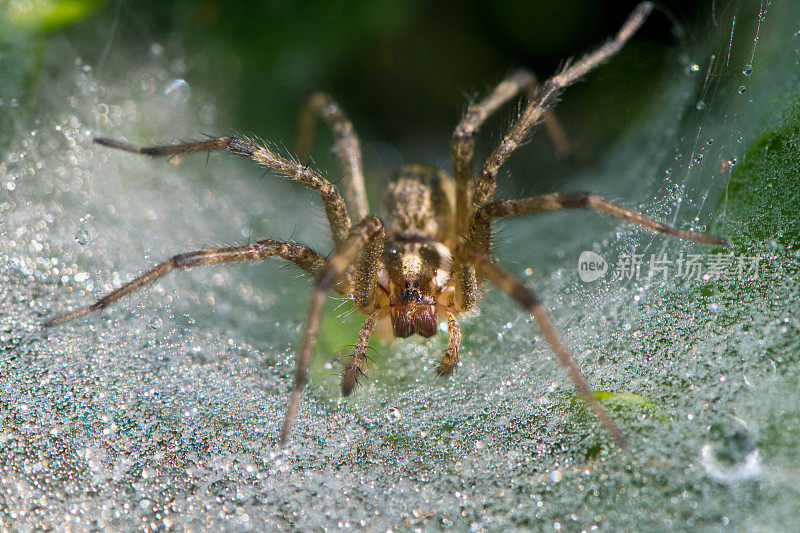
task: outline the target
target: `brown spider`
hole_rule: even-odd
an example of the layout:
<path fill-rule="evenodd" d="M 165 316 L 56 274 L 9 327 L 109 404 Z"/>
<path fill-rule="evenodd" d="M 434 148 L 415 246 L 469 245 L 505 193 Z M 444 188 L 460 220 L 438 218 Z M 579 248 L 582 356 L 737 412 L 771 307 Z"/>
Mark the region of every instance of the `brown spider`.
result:
<path fill-rule="evenodd" d="M 345 183 L 345 198 L 317 171 L 244 136 L 231 136 L 164 146 L 140 147 L 107 138 L 93 139 L 99 144 L 139 154 L 162 156 L 224 149 L 286 176 L 320 193 L 332 235 L 334 250 L 329 258 L 297 242 L 266 239 L 249 245 L 201 250 L 174 256 L 92 304 L 43 322 L 42 328 L 52 327 L 101 309 L 175 269 L 229 262 L 258 260 L 278 255 L 314 275 L 315 280 L 295 380 L 281 432 L 281 444 L 285 443 L 301 397 L 327 291 L 331 288 L 353 300 L 356 308 L 367 316 L 342 376 L 341 393 L 349 396 L 363 371 L 370 334 L 379 322 L 390 323 L 396 337 L 434 336 L 440 319 L 446 319 L 450 339 L 436 370 L 439 375 L 449 375 L 458 363 L 461 334 L 456 316 L 474 308 L 487 278 L 529 311 L 585 401 L 621 446 L 625 437 L 593 395 L 589 385 L 564 346 L 542 304 L 529 289 L 490 259 L 492 219 L 569 208 L 588 207 L 659 232 L 712 245 L 727 245 L 725 238 L 677 229 L 589 193 L 555 193 L 520 199 L 493 199 L 498 171 L 538 121 L 543 119 L 558 148 L 566 145 L 549 110 L 563 90 L 617 52 L 641 25 L 654 6 L 645 1 L 637 6 L 614 38 L 540 85 L 529 71 L 517 71 L 497 85 L 488 97 L 471 105 L 454 132 L 451 144 L 453 176 L 440 169 L 422 165 L 406 165 L 385 193 L 383 218 L 369 215 L 362 171 L 359 141 L 347 116 L 325 93 L 312 95 L 300 119 L 300 153 L 307 153 L 317 116 L 325 121 L 334 131 L 337 155 Z M 482 165 L 476 179 L 473 172 L 474 138 L 478 129 L 493 112 L 523 91 L 531 97 L 522 113 Z M 351 214 L 360 222 L 351 224 Z"/>

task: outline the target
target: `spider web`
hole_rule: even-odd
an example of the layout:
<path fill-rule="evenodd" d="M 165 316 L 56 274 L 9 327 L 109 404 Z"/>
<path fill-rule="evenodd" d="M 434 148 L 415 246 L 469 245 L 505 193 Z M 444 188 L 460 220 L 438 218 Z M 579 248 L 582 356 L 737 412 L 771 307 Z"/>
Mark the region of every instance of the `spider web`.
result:
<path fill-rule="evenodd" d="M 626 254 L 677 256 L 709 250 L 654 235 L 593 213 L 566 213 L 505 224 L 500 260 L 541 294 L 577 360 L 597 390 L 612 391 L 612 411 L 631 440 L 631 450 L 620 453 L 572 395 L 572 387 L 529 319 L 495 292 L 483 302 L 481 315 L 465 323 L 465 361 L 453 380 L 439 383 L 431 372 L 445 340 L 412 340 L 377 346 L 378 367 L 371 384 L 349 401 L 338 398 L 336 359 L 318 355 L 288 450 L 276 448 L 308 295 L 307 280 L 290 268 L 264 264 L 180 273 L 102 314 L 42 335 L 35 328 L 42 318 L 104 293 L 169 253 L 265 236 L 297 239 L 325 249 L 323 223 L 297 225 L 297 212 L 306 212 L 314 197 L 281 180 L 252 181 L 240 161 L 196 158 L 179 165 L 104 151 L 89 142 L 97 129 L 156 141 L 218 128 L 225 107 L 203 90 L 182 81 L 183 63 L 154 43 L 145 59 L 115 45 L 104 59 L 126 74 L 112 80 L 79 59 L 69 42 L 49 51 L 42 92 L 30 113 L 4 101 L 4 110 L 14 116 L 15 133 L 0 161 L 0 269 L 3 312 L 0 321 L 0 462 L 3 466 L 0 519 L 6 527 L 151 528 L 433 528 L 689 528 L 731 524 L 739 528 L 788 528 L 795 519 L 798 483 L 789 473 L 797 469 L 797 321 L 789 314 L 777 314 L 771 301 L 797 301 L 797 289 L 788 280 L 773 289 L 742 283 L 743 292 L 753 297 L 742 312 L 718 294 L 703 294 L 703 280 L 628 278 L 580 282 L 577 257 L 587 249 L 614 263 Z M 728 233 L 726 185 L 755 139 L 779 124 L 797 84 L 797 2 L 736 2 L 711 4 L 711 16 L 698 28 L 687 28 L 670 78 L 642 117 L 593 165 L 577 172 L 574 183 L 683 228 Z M 338 332 L 343 318 L 329 308 L 320 349 L 332 353 L 348 342 Z M 749 252 L 777 253 L 771 243 L 739 243 Z"/>

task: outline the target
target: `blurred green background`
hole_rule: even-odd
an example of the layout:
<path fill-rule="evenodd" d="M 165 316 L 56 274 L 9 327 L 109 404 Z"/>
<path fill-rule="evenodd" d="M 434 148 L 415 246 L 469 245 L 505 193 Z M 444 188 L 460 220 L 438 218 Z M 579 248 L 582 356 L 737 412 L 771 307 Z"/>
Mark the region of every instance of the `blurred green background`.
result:
<path fill-rule="evenodd" d="M 38 97 L 48 89 L 39 82 L 48 47 L 74 47 L 74 55 L 93 68 L 97 77 L 111 83 L 127 67 L 114 62 L 116 48 L 140 55 L 143 63 L 162 55 L 173 61 L 172 71 L 187 81 L 193 95 L 214 102 L 215 122 L 207 133 L 248 132 L 292 146 L 297 109 L 304 96 L 318 89 L 331 92 L 349 114 L 366 145 L 373 140 L 388 144 L 411 160 L 446 161 L 450 132 L 470 99 L 482 95 L 514 67 L 526 66 L 543 78 L 555 72 L 565 59 L 584 53 L 613 34 L 637 2 L 601 2 L 580 0 L 564 2 L 514 0 L 509 2 L 336 1 L 225 2 L 220 0 L 113 2 L 93 0 L 12 0 L 0 11 L 0 98 L 36 110 Z M 681 71 L 680 48 L 688 45 L 680 31 L 707 17 L 709 6 L 700 9 L 697 2 L 664 2 L 665 12 L 653 15 L 633 42 L 611 63 L 568 92 L 558 111 L 581 152 L 591 154 L 620 131 L 644 107 L 666 75 Z M 551 148 L 546 141 L 525 152 L 543 167 L 542 171 L 554 180 L 567 171 L 548 154 Z M 515 113 L 510 107 L 484 128 L 483 146 L 496 139 Z M 327 156 L 325 137 L 317 143 L 317 161 Z M 0 134 L 0 140 L 9 140 L 15 128 L 7 123 Z"/>

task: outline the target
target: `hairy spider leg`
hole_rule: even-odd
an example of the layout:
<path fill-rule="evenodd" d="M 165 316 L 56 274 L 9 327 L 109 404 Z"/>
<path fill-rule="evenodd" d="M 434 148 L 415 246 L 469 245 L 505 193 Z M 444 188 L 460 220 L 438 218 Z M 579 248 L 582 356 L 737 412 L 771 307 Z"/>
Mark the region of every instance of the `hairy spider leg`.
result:
<path fill-rule="evenodd" d="M 705 233 L 678 229 L 634 211 L 596 195 L 585 192 L 570 192 L 568 193 L 553 193 L 519 199 L 500 199 L 487 203 L 478 209 L 469 232 L 468 241 L 479 249 L 488 252 L 491 246 L 491 221 L 496 218 L 518 216 L 542 212 L 574 208 L 590 208 L 644 227 L 656 232 L 698 242 L 720 246 L 728 246 L 730 243 L 728 239 Z"/>
<path fill-rule="evenodd" d="M 625 447 L 626 443 L 624 436 L 607 412 L 594 396 L 586 379 L 562 342 L 551 321 L 547 312 L 537 297 L 516 278 L 492 262 L 486 254 L 467 243 L 461 242 L 456 249 L 454 254 L 475 265 L 477 269 L 499 288 L 523 307 L 528 310 L 537 323 L 544 337 L 555 353 L 559 361 L 564 367 L 584 400 L 590 407 L 616 441 L 620 447 Z"/>
<path fill-rule="evenodd" d="M 369 215 L 369 210 L 362 167 L 362 157 L 359 139 L 349 118 L 339 105 L 327 93 L 318 92 L 311 95 L 301 107 L 298 124 L 297 151 L 299 159 L 308 159 L 313 144 L 317 116 L 324 121 L 334 133 L 335 149 L 344 184 L 344 194 L 354 220 L 360 220 Z"/>
<path fill-rule="evenodd" d="M 462 119 L 453 131 L 451 143 L 451 155 L 453 166 L 453 172 L 456 183 L 456 212 L 460 214 L 457 229 L 461 234 L 465 231 L 472 213 L 469 203 L 469 198 L 474 172 L 475 137 L 479 129 L 492 114 L 524 90 L 529 99 L 534 97 L 538 88 L 538 81 L 534 73 L 525 68 L 517 70 L 499 83 L 488 96 L 469 105 Z M 544 125 L 559 158 L 566 158 L 570 151 L 570 143 L 563 128 L 552 110 L 548 109 L 544 115 Z"/>
<path fill-rule="evenodd" d="M 565 88 L 615 54 L 642 24 L 653 8 L 653 3 L 643 2 L 636 7 L 614 38 L 543 83 L 515 123 L 485 160 L 471 191 L 471 201 L 467 201 L 472 180 L 472 154 L 475 146 L 469 134 L 464 141 L 456 141 L 457 133 L 452 144 L 453 163 L 457 186 L 457 226 L 462 239 L 454 251 L 452 274 L 455 310 L 459 312 L 471 309 L 479 299 L 484 275 L 532 313 L 547 340 L 568 372 L 583 397 L 619 444 L 624 445 L 624 438 L 605 410 L 593 396 L 585 379 L 563 345 L 546 312 L 534 295 L 518 280 L 491 262 L 488 256 L 490 249 L 490 221 L 475 223 L 481 207 L 493 198 L 496 187 L 496 180 L 499 169 L 524 140 L 533 126 L 543 118 Z M 476 243 L 464 242 L 476 237 L 475 233 L 481 233 Z M 482 123 L 479 117 L 475 124 Z"/>
<path fill-rule="evenodd" d="M 343 396 L 349 396 L 356 385 L 360 377 L 365 375 L 362 367 L 367 357 L 366 353 L 370 337 L 375 325 L 377 316 L 377 312 L 369 315 L 367 319 L 362 326 L 354 350 L 345 366 L 342 374 L 341 389 Z"/>
<path fill-rule="evenodd" d="M 351 277 L 355 286 L 353 292 L 357 307 L 364 305 L 363 309 L 370 309 L 370 315 L 375 304 L 375 292 L 377 284 L 377 275 L 380 264 L 380 253 L 376 255 L 371 252 L 382 248 L 385 235 L 383 222 L 377 217 L 369 216 L 354 226 L 346 239 L 327 260 L 324 272 L 316 280 L 312 292 L 301 350 L 296 363 L 295 384 L 289 399 L 280 438 L 281 445 L 285 444 L 298 407 L 307 377 L 309 364 L 318 332 L 324 303 L 328 291 L 352 264 L 355 274 Z M 371 298 L 358 293 L 369 291 Z"/>
<path fill-rule="evenodd" d="M 484 161 L 472 191 L 471 202 L 461 200 L 462 208 L 457 213 L 458 220 L 468 220 L 459 226 L 461 238 L 470 238 L 468 233 L 475 224 L 475 217 L 479 208 L 492 199 L 496 188 L 496 179 L 499 169 L 520 145 L 534 125 L 544 117 L 549 107 L 555 103 L 562 90 L 618 52 L 642 24 L 653 8 L 652 2 L 642 2 L 635 8 L 614 38 L 546 81 L 541 85 L 516 122 Z M 480 296 L 481 279 L 477 276 L 473 266 L 455 256 L 453 264 L 453 279 L 455 286 L 455 302 L 457 310 L 462 311 L 472 308 Z M 485 253 L 489 253 L 489 233 L 486 233 L 480 243 L 480 249 Z M 461 180 L 471 180 L 473 176 L 464 174 Z M 454 168 L 458 168 L 459 163 L 454 159 Z M 467 185 L 461 185 L 466 191 Z"/>
<path fill-rule="evenodd" d="M 95 143 L 129 152 L 153 156 L 167 156 L 214 150 L 229 150 L 232 154 L 249 159 L 262 166 L 286 176 L 319 193 L 329 224 L 334 245 L 338 245 L 346 238 L 351 227 L 351 221 L 344 200 L 334 186 L 317 171 L 289 158 L 283 157 L 250 139 L 242 136 L 228 136 L 198 141 L 159 146 L 141 147 L 122 141 L 100 137 L 93 139 Z"/>
<path fill-rule="evenodd" d="M 321 254 L 299 243 L 267 239 L 245 246 L 241 246 L 200 250 L 176 255 L 101 298 L 92 304 L 53 318 L 41 324 L 42 328 L 49 328 L 78 318 L 92 312 L 101 310 L 134 291 L 177 269 L 187 269 L 198 266 L 222 263 L 248 261 L 265 259 L 276 255 L 288 260 L 316 277 L 324 271 L 325 259 Z M 336 287 L 343 293 L 347 293 L 347 287 Z"/>
<path fill-rule="evenodd" d="M 448 344 L 436 369 L 436 373 L 441 376 L 446 376 L 452 373 L 453 370 L 459 361 L 459 350 L 462 340 L 462 336 L 459 324 L 453 313 L 447 313 L 448 340 Z"/>
<path fill-rule="evenodd" d="M 555 103 L 563 90 L 618 52 L 641 25 L 654 7 L 651 2 L 643 2 L 636 7 L 614 38 L 543 83 L 535 98 L 531 100 L 517 121 L 483 163 L 482 169 L 479 173 L 472 199 L 473 204 L 479 207 L 492 199 L 496 188 L 496 180 L 499 169 L 524 140 L 533 126 L 542 119 L 546 110 Z"/>

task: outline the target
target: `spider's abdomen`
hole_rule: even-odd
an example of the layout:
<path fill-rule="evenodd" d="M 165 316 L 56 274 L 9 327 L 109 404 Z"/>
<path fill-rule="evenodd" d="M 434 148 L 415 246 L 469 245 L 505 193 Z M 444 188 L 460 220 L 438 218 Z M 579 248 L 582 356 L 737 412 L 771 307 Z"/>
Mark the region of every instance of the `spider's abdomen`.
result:
<path fill-rule="evenodd" d="M 453 189 L 452 178 L 443 170 L 427 165 L 405 165 L 400 171 L 396 180 L 390 184 L 382 199 L 382 218 L 385 222 L 390 238 L 399 241 L 447 241 L 452 225 Z"/>

